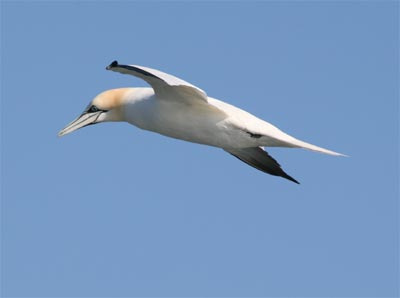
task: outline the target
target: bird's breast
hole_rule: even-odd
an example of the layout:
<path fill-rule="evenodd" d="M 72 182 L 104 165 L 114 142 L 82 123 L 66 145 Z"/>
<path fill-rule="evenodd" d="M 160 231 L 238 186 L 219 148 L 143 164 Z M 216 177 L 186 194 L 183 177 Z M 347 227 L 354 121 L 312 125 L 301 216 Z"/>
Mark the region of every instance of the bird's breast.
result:
<path fill-rule="evenodd" d="M 223 148 L 236 147 L 241 138 L 248 138 L 238 131 L 236 131 L 230 127 L 226 114 L 219 111 L 206 103 L 193 104 L 189 104 L 176 101 L 161 100 L 153 97 L 146 100 L 136 102 L 128 108 L 126 115 L 126 121 L 140 128 L 158 133 L 167 136 L 191 142 L 209 145 Z"/>

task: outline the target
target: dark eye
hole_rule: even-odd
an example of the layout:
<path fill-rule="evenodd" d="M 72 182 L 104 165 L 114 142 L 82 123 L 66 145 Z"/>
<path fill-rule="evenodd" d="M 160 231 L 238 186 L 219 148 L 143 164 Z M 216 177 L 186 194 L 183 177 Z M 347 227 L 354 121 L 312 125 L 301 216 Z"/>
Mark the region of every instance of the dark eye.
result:
<path fill-rule="evenodd" d="M 89 108 L 88 113 L 92 113 L 97 112 L 100 110 L 94 105 L 93 105 Z"/>

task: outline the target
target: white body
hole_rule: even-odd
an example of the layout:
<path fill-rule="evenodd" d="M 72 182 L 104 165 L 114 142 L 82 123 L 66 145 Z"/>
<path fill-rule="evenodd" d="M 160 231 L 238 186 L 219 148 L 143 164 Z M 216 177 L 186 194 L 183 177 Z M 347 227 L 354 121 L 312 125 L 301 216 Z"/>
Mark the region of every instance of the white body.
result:
<path fill-rule="evenodd" d="M 127 88 L 125 93 L 126 103 L 123 113 L 124 120 L 140 128 L 178 139 L 227 149 L 231 148 L 266 147 L 293 147 L 304 148 L 334 155 L 340 154 L 296 139 L 269 123 L 247 112 L 220 100 L 208 97 L 208 104 L 197 102 L 191 104 L 177 100 L 160 100 L 151 88 Z M 252 137 L 251 134 L 262 135 L 258 138 Z"/>

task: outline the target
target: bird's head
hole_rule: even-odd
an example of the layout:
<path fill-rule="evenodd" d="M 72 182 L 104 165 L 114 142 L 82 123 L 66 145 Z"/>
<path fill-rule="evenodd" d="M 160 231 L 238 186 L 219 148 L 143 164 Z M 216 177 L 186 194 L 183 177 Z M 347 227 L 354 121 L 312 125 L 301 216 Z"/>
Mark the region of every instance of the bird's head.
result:
<path fill-rule="evenodd" d="M 81 128 L 90 125 L 103 122 L 114 121 L 123 121 L 122 105 L 126 94 L 129 91 L 128 88 L 122 88 L 118 89 L 114 89 L 103 92 L 96 96 L 90 103 L 86 108 L 82 114 L 70 123 L 58 133 L 58 136 L 63 136 Z"/>

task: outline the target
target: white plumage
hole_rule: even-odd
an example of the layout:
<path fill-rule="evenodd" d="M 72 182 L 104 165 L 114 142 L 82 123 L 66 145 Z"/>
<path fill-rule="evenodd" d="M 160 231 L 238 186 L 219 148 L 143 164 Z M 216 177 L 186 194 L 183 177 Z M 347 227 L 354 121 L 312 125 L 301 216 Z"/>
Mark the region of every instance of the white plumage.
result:
<path fill-rule="evenodd" d="M 273 175 L 281 176 L 294 182 L 299 183 L 283 171 L 278 163 L 260 147 L 280 147 L 303 148 L 327 154 L 338 156 L 342 154 L 307 143 L 290 136 L 271 124 L 258 118 L 247 112 L 227 103 L 210 97 L 201 89 L 171 75 L 150 68 L 133 65 L 120 65 L 115 61 L 106 68 L 110 70 L 136 76 L 150 84 L 151 88 L 124 88 L 108 90 L 95 97 L 81 116 L 76 119 L 59 132 L 59 136 L 62 136 L 87 125 L 107 121 L 126 121 L 140 128 L 187 141 L 218 147 L 223 149 L 243 161 L 260 170 Z"/>

